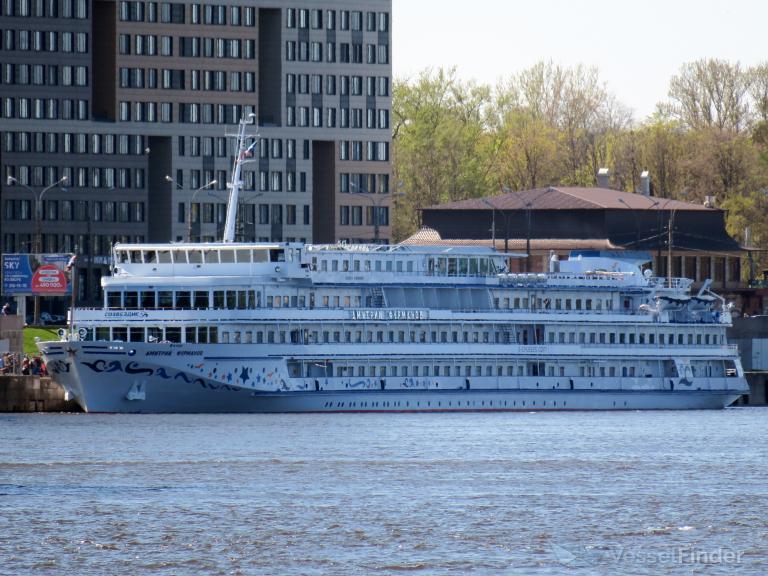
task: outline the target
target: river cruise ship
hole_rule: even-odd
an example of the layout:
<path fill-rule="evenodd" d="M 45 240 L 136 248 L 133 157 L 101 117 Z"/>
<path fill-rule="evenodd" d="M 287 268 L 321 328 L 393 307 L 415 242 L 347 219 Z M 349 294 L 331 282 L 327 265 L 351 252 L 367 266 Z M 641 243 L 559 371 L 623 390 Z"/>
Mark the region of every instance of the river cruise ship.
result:
<path fill-rule="evenodd" d="M 658 278 L 643 268 L 649 256 L 642 253 L 577 253 L 561 263 L 553 255 L 548 274 L 509 274 L 509 255 L 482 248 L 363 245 L 246 244 L 233 242 L 242 168 L 254 159 L 258 138 L 246 132 L 255 120 L 253 113 L 241 122 L 237 133 L 224 234 L 220 243 L 118 244 L 113 249 L 112 275 L 101 279 L 105 299 L 99 309 L 70 309 L 68 330 L 61 330 L 61 341 L 37 343 L 52 377 L 88 412 L 262 412 L 675 409 L 724 408 L 748 391 L 736 347 L 727 344 L 726 331 L 731 319 L 728 305 L 705 285 L 693 295 L 688 278 Z"/>
<path fill-rule="evenodd" d="M 705 287 L 691 294 L 689 279 L 653 277 L 641 253 L 576 253 L 564 262 L 553 257 L 548 274 L 507 273 L 507 256 L 485 248 L 362 245 L 246 244 L 242 243 L 115 245 L 112 275 L 103 279 L 103 308 L 70 310 L 71 329 L 62 332 L 62 341 L 38 343 L 52 377 L 88 412 L 265 412 L 682 409 L 723 408 L 748 391 L 736 348 L 725 341 L 731 315 L 725 301 Z"/>

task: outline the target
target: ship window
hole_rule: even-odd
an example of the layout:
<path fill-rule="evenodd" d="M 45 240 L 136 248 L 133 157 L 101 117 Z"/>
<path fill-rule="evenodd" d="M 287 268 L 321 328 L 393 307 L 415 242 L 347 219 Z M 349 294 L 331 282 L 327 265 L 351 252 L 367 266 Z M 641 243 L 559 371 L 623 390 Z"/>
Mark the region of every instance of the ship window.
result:
<path fill-rule="evenodd" d="M 195 343 L 197 339 L 196 336 L 196 328 L 194 327 L 186 327 L 185 332 L 185 341 L 188 343 Z"/>
<path fill-rule="evenodd" d="M 468 262 L 466 258 L 460 258 L 458 262 L 459 264 L 459 275 L 464 276 L 466 276 L 468 271 Z"/>
<path fill-rule="evenodd" d="M 283 249 L 271 249 L 270 252 L 270 262 L 285 262 L 285 254 Z"/>
<path fill-rule="evenodd" d="M 124 293 L 124 307 L 128 309 L 136 309 L 138 306 L 138 292 L 134 291 L 128 291 Z"/>
<path fill-rule="evenodd" d="M 376 260 L 374 265 L 375 271 L 380 272 L 382 269 L 382 263 L 380 260 Z"/>
<path fill-rule="evenodd" d="M 472 258 L 470 259 L 469 260 L 469 274 L 472 276 L 476 276 L 478 273 L 478 264 L 477 259 L 473 258 Z"/>
<path fill-rule="evenodd" d="M 110 329 L 107 327 L 97 327 L 95 333 L 95 340 L 105 341 L 110 339 Z"/>
<path fill-rule="evenodd" d="M 147 263 L 153 263 L 157 261 L 157 253 L 154 251 L 145 251 L 144 254 L 144 262 Z"/>
<path fill-rule="evenodd" d="M 194 309 L 207 309 L 209 304 L 209 293 L 206 291 L 194 291 Z"/>
<path fill-rule="evenodd" d="M 209 339 L 210 343 L 218 343 L 218 328 L 216 327 L 210 327 L 209 332 Z"/>
<path fill-rule="evenodd" d="M 268 261 L 267 255 L 268 257 L 268 252 L 265 250 L 253 250 L 253 262 L 255 263 L 264 262 Z M 313 267 L 317 266 L 313 263 Z"/>
<path fill-rule="evenodd" d="M 178 291 L 175 293 L 176 299 L 176 308 L 183 309 L 190 309 L 190 291 Z"/>
<path fill-rule="evenodd" d="M 173 252 L 173 260 L 175 263 L 179 263 L 183 264 L 187 263 L 187 258 L 186 251 L 180 250 L 178 250 Z"/>
<path fill-rule="evenodd" d="M 650 335 L 649 333 L 648 340 L 649 344 L 655 344 L 655 334 L 651 333 Z M 699 338 L 699 340 L 699 345 L 701 342 Z"/>
<path fill-rule="evenodd" d="M 226 309 L 236 309 L 236 292 L 230 290 L 226 292 Z"/>
<path fill-rule="evenodd" d="M 108 308 L 122 308 L 122 293 L 118 291 L 107 291 L 107 304 Z"/>
<path fill-rule="evenodd" d="M 208 328 L 206 327 L 199 327 L 197 331 L 197 342 L 202 343 L 207 343 L 208 341 Z"/>
<path fill-rule="evenodd" d="M 232 250 L 222 250 L 219 252 L 220 262 L 223 263 L 234 263 L 235 259 L 235 252 Z"/>
<path fill-rule="evenodd" d="M 202 252 L 199 250 L 189 250 L 188 253 L 188 259 L 190 264 L 202 263 Z"/>
<path fill-rule="evenodd" d="M 360 261 L 356 259 L 353 262 L 355 272 L 359 272 L 360 270 Z"/>
<path fill-rule="evenodd" d="M 130 256 L 130 259 L 131 263 L 141 263 L 141 251 L 139 250 L 133 250 L 129 252 Z"/>
<path fill-rule="evenodd" d="M 331 263 L 331 271 L 336 272 L 338 271 L 338 261 L 336 260 L 332 260 Z"/>
<path fill-rule="evenodd" d="M 234 252 L 236 256 L 236 261 L 239 263 L 250 263 L 251 259 L 251 250 L 237 250 Z"/>
<path fill-rule="evenodd" d="M 116 254 L 116 258 L 118 263 L 125 263 L 129 262 L 129 259 L 127 251 L 117 251 Z"/>
<path fill-rule="evenodd" d="M 156 306 L 156 293 L 153 291 L 142 291 L 141 294 L 141 308 L 146 309 L 154 309 Z"/>
<path fill-rule="evenodd" d="M 204 261 L 208 264 L 215 263 L 219 263 L 218 255 L 218 251 L 214 250 L 207 250 L 203 252 Z"/>
<path fill-rule="evenodd" d="M 112 331 L 112 340 L 121 341 L 127 341 L 127 327 L 115 327 Z"/>
<path fill-rule="evenodd" d="M 364 270 L 367 271 L 371 271 L 371 261 L 369 260 L 365 260 L 364 263 Z"/>
<path fill-rule="evenodd" d="M 238 300 L 238 308 L 241 309 L 245 309 L 248 307 L 247 304 L 247 291 L 242 290 L 244 291 L 239 291 L 237 292 Z"/>

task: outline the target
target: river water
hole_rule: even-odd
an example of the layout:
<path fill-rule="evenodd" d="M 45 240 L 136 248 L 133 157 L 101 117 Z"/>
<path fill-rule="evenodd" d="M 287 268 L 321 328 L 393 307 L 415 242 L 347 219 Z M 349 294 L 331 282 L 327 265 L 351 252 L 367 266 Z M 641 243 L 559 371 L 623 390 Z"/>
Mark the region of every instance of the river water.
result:
<path fill-rule="evenodd" d="M 664 412 L 263 415 L 0 415 L 0 574 L 69 575 L 132 574 L 634 574 L 764 574 L 768 572 L 768 408 L 739 408 L 720 411 Z"/>

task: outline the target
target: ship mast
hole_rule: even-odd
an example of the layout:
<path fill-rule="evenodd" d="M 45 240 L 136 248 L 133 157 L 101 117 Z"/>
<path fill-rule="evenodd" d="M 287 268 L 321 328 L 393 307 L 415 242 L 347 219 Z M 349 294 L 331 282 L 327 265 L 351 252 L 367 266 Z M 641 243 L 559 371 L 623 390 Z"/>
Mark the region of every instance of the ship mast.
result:
<path fill-rule="evenodd" d="M 249 161 L 253 155 L 253 150 L 259 140 L 252 136 L 246 136 L 245 131 L 250 119 L 255 123 L 255 114 L 251 113 L 245 118 L 241 119 L 239 124 L 237 138 L 236 153 L 232 173 L 232 178 L 229 184 L 230 192 L 227 207 L 225 226 L 222 241 L 226 243 L 230 243 L 234 241 L 237 216 L 237 212 L 240 188 L 242 184 L 241 177 L 241 171 L 242 165 Z M 248 144 L 249 138 L 253 138 L 253 142 Z"/>

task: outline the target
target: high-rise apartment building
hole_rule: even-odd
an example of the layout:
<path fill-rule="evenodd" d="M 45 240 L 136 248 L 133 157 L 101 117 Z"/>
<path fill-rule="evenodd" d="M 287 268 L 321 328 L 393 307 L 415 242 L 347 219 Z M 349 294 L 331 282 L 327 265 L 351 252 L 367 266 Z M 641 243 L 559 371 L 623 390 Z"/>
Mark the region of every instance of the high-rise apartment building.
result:
<path fill-rule="evenodd" d="M 220 240 L 225 218 L 226 184 L 231 172 L 234 150 L 231 135 L 241 117 L 254 113 L 260 146 L 244 174 L 237 239 L 249 241 L 385 241 L 389 238 L 391 65 L 391 0 L 325 1 L 264 0 L 208 2 L 45 0 L 0 0 L 0 249 L 4 251 L 79 252 L 79 300 L 92 301 L 99 297 L 99 282 L 114 242 Z"/>

